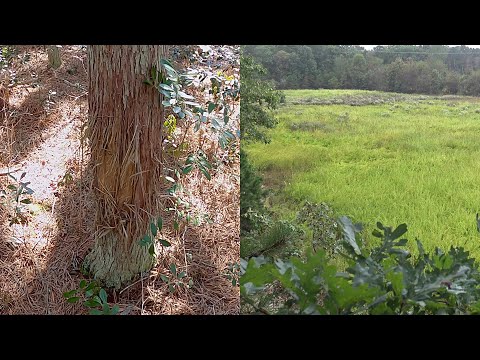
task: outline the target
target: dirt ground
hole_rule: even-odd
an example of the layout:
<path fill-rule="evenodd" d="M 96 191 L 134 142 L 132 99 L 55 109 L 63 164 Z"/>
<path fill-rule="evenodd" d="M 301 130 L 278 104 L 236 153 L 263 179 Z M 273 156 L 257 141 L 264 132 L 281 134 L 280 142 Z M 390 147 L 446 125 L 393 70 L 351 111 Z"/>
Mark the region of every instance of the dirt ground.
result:
<path fill-rule="evenodd" d="M 82 261 L 94 242 L 95 199 L 92 190 L 92 178 L 88 167 L 89 153 L 88 145 L 82 135 L 88 114 L 87 59 L 85 46 L 65 46 L 61 48 L 62 65 L 57 69 L 50 69 L 45 46 L 15 46 L 10 63 L 2 69 L 0 80 L 0 188 L 9 192 L 8 185 L 18 186 L 17 182 L 7 175 L 9 171 L 18 180 L 24 172 L 23 180 L 33 192 L 29 197 L 33 203 L 21 205 L 22 212 L 16 216 L 11 201 L 0 206 L 0 314 L 88 314 L 88 309 L 80 303 L 68 303 L 62 293 L 75 288 L 84 277 L 80 270 Z M 183 224 L 177 232 L 173 230 L 173 214 L 164 214 L 164 229 L 162 236 L 173 245 L 162 251 L 154 268 L 121 290 L 108 290 L 108 302 L 120 306 L 120 314 L 238 314 L 240 310 L 239 289 L 227 276 L 229 265 L 239 261 L 239 144 L 228 151 L 217 146 L 217 135 L 209 130 L 194 133 L 190 128 L 187 133 L 187 142 L 192 152 L 202 144 L 208 148 L 211 156 L 221 160 L 210 181 L 197 171 L 190 172 L 183 181 L 185 195 L 195 211 L 210 221 L 202 221 L 199 225 Z M 197 51 L 195 59 L 182 58 L 182 66 L 220 71 L 239 77 L 239 48 L 234 46 L 189 46 L 189 50 Z M 170 263 L 175 263 L 178 270 L 186 273 L 185 281 L 191 281 L 192 287 L 179 287 L 172 293 L 160 276 L 168 273 Z M 195 91 L 197 102 L 205 102 L 209 91 Z M 239 101 L 230 105 L 236 108 L 232 123 L 239 125 Z M 12 219 L 17 219 L 18 223 L 11 224 Z"/>

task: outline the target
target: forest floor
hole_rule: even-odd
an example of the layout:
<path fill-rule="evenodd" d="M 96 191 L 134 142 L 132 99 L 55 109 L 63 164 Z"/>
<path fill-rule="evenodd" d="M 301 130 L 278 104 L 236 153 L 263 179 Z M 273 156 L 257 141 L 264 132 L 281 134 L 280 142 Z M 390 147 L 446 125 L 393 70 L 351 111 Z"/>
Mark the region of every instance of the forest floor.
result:
<path fill-rule="evenodd" d="M 80 270 L 82 261 L 94 242 L 95 201 L 90 170 L 87 166 L 89 151 L 83 133 L 88 114 L 87 59 L 85 46 L 65 46 L 61 48 L 62 65 L 56 70 L 49 68 L 47 53 L 43 46 L 16 46 L 14 52 L 1 56 L 0 97 L 0 188 L 5 191 L 0 208 L 0 314 L 87 314 L 89 310 L 80 303 L 68 303 L 62 293 L 77 288 L 84 276 Z M 232 285 L 230 267 L 239 261 L 239 143 L 225 150 L 217 145 L 217 135 L 208 129 L 195 133 L 188 128 L 186 139 L 191 152 L 207 146 L 209 158 L 221 159 L 209 182 L 199 171 L 191 171 L 182 181 L 186 198 L 198 214 L 210 221 L 200 221 L 198 225 L 183 224 L 178 231 L 173 230 L 174 213 L 164 213 L 164 230 L 161 235 L 173 245 L 167 251 L 163 251 L 153 269 L 122 289 L 108 291 L 108 302 L 119 306 L 121 314 L 238 314 L 240 309 L 238 285 Z M 212 72 L 219 71 L 239 78 L 239 48 L 234 46 L 219 46 L 203 47 L 191 46 L 195 56 L 183 59 L 183 66 Z M 175 264 L 178 271 L 184 271 L 191 287 L 178 287 L 172 292 L 160 276 L 169 274 L 170 264 Z M 234 109 L 231 123 L 239 128 L 239 100 L 230 104 Z M 196 102 L 205 103 L 209 95 L 207 91 L 195 91 Z M 16 195 L 23 181 L 33 193 Z"/>

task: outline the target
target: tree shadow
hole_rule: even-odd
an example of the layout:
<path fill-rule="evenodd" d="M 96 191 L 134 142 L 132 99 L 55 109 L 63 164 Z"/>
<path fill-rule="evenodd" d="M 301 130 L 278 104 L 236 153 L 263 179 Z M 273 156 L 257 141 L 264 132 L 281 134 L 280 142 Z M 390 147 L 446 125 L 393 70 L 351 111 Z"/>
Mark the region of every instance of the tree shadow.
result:
<path fill-rule="evenodd" d="M 62 65 L 55 70 L 48 67 L 48 57 L 42 46 L 18 46 L 15 61 L 13 75 L 9 75 L 8 107 L 4 110 L 3 115 L 0 119 L 0 163 L 9 164 L 18 164 L 26 158 L 28 154 L 46 140 L 49 136 L 48 130 L 63 121 L 64 113 L 59 105 L 64 102 L 81 97 L 86 94 L 86 90 L 81 84 L 86 84 L 86 73 L 84 63 L 87 55 L 83 51 L 65 47 L 62 52 Z"/>
<path fill-rule="evenodd" d="M 170 212 L 163 214 L 164 222 L 164 234 L 172 243 L 172 247 L 160 252 L 157 264 L 146 276 L 145 280 L 141 281 L 139 276 L 129 284 L 118 291 L 109 290 L 109 301 L 120 305 L 122 312 L 133 314 L 149 313 L 186 314 L 239 314 L 239 291 L 227 277 L 226 269 L 229 262 L 238 262 L 239 252 L 232 252 L 231 248 L 239 248 L 239 230 L 233 229 L 239 222 L 230 214 L 235 213 L 236 194 L 228 205 L 220 196 L 208 205 L 212 208 L 216 207 L 225 212 L 218 217 L 224 221 L 196 226 L 188 226 L 186 232 L 181 224 L 179 236 L 175 235 L 173 228 L 174 214 Z M 8 247 L 3 236 L 7 233 L 0 228 L 0 278 L 13 275 L 16 279 L 13 286 L 11 279 L 3 282 L 5 286 L 0 286 L 0 313 L 21 314 L 86 314 L 88 310 L 80 303 L 68 304 L 62 293 L 78 288 L 79 282 L 84 278 L 80 269 L 84 258 L 94 244 L 94 226 L 96 206 L 94 193 L 91 189 L 92 177 L 89 168 L 84 170 L 82 179 L 75 173 L 77 180 L 59 189 L 53 206 L 56 226 L 56 231 L 48 241 L 45 247 L 32 250 L 32 246 L 14 248 Z M 161 279 L 160 274 L 171 275 L 169 268 L 171 263 L 176 263 L 178 272 L 184 271 L 189 275 L 185 278 L 194 282 L 190 289 L 178 287 L 172 294 L 169 290 L 168 285 Z M 2 310 L 2 295 L 6 300 Z"/>

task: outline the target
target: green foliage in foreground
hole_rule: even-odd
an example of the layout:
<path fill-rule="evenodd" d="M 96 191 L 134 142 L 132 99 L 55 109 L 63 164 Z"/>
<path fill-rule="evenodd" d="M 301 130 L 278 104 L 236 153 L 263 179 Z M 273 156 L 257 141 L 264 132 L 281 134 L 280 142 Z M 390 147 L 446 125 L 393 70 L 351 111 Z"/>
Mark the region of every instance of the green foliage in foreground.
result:
<path fill-rule="evenodd" d="M 71 303 L 75 303 L 83 299 L 83 305 L 90 309 L 89 314 L 92 315 L 116 315 L 119 311 L 119 307 L 117 304 L 110 308 L 107 298 L 107 292 L 94 281 L 89 282 L 88 284 L 86 280 L 81 280 L 78 288 L 64 293 L 63 295 L 67 302 Z"/>
<path fill-rule="evenodd" d="M 408 240 L 402 237 L 407 232 L 407 227 L 404 223 L 393 229 L 378 223 L 373 235 L 381 240 L 380 244 L 368 251 L 358 239 L 361 228 L 358 224 L 354 225 L 349 218 L 344 216 L 339 219 L 343 229 L 343 254 L 348 264 L 346 271 L 341 271 L 329 261 L 324 251 L 310 252 L 304 262 L 298 257 L 292 257 L 287 261 L 276 259 L 273 263 L 262 256 L 241 261 L 241 290 L 242 308 L 266 314 L 476 314 L 480 312 L 480 276 L 474 259 L 462 248 L 452 247 L 446 254 L 437 247 L 433 253 L 426 253 L 417 239 L 417 245 L 420 256 L 414 258 L 404 247 Z M 276 286 L 277 290 L 272 293 L 265 290 Z"/>

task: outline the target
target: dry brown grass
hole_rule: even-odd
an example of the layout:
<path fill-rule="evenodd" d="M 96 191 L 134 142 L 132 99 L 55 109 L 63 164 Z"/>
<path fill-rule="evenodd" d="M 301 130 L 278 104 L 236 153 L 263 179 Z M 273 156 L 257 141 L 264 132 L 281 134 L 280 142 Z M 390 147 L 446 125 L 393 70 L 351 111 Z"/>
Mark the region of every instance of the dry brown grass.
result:
<path fill-rule="evenodd" d="M 78 48 L 67 46 L 62 49 L 62 66 L 55 71 L 46 68 L 47 56 L 42 47 L 20 47 L 20 50 L 31 52 L 31 60 L 24 64 L 14 64 L 19 81 L 26 84 L 12 87 L 10 97 L 8 119 L 0 124 L 0 167 L 29 161 L 30 157 L 47 138 L 56 134 L 52 131 L 69 114 L 75 114 L 77 147 L 74 157 L 68 160 L 66 167 L 70 169 L 74 182 L 56 189 L 57 197 L 52 195 L 43 201 L 53 207 L 51 229 L 44 234 L 48 242 L 44 247 L 34 245 L 25 238 L 25 243 L 15 246 L 10 243 L 11 231 L 6 218 L 6 211 L 0 207 L 0 314 L 86 314 L 87 310 L 79 304 L 68 304 L 61 294 L 76 287 L 83 277 L 78 268 L 93 244 L 95 205 L 92 189 L 92 172 L 87 166 L 89 159 L 88 147 L 80 147 L 80 128 L 86 120 L 86 75 L 84 70 L 85 56 Z M 215 221 L 211 224 L 206 223 L 196 227 L 182 225 L 178 233 L 173 230 L 173 213 L 168 213 L 164 220 L 163 237 L 171 242 L 172 246 L 163 250 L 157 264 L 150 272 L 123 289 L 109 292 L 109 302 L 118 304 L 121 310 L 133 314 L 238 314 L 240 310 L 239 289 L 233 286 L 224 274 L 228 264 L 239 260 L 239 171 L 238 156 L 234 155 L 231 161 L 223 164 L 209 182 L 199 172 L 191 172 L 183 182 L 192 204 Z M 177 264 L 178 271 L 185 271 L 194 284 L 190 289 L 179 289 L 173 293 L 169 293 L 168 286 L 160 278 L 160 274 L 167 274 L 168 265 L 173 262 Z M 45 100 L 49 90 L 57 92 L 58 98 L 51 108 L 46 109 Z M 191 151 L 200 145 L 191 133 L 187 137 Z M 26 93 L 24 86 L 35 80 L 41 85 Z M 215 136 L 211 135 L 205 140 L 214 149 Z M 78 69 L 71 75 L 69 69 Z M 32 78 L 32 73 L 37 74 L 38 78 Z M 7 179 L 0 177 L 0 182 Z M 224 154 L 218 153 L 220 159 Z"/>

